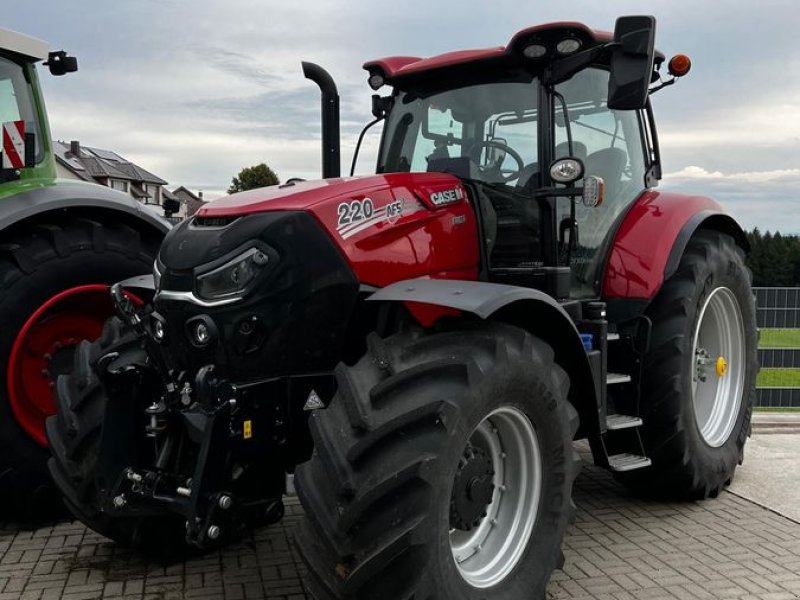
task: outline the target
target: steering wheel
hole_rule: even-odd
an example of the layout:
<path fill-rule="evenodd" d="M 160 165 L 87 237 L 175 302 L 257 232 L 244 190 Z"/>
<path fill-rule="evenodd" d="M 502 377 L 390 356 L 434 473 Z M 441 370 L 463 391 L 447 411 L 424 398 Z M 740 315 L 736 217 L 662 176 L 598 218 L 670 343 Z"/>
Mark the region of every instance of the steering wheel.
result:
<path fill-rule="evenodd" d="M 507 174 L 502 173 L 499 164 L 489 165 L 482 167 L 478 167 L 481 173 L 489 174 L 499 177 L 502 181 L 506 182 L 517 178 L 525 166 L 524 160 L 515 150 L 506 144 L 496 140 L 476 141 L 471 148 L 471 152 L 485 148 L 493 147 L 501 149 L 508 155 L 512 157 L 517 164 L 517 169 Z"/>

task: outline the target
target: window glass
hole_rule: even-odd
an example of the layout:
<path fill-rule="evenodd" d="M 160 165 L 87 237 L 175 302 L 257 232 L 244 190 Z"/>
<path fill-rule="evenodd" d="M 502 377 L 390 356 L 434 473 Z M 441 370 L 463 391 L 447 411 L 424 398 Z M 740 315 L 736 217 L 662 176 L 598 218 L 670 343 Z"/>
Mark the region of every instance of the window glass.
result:
<path fill-rule="evenodd" d="M 0 82 L 0 122 L 4 122 L 20 120 L 20 115 L 19 108 L 16 96 L 14 92 L 13 85 L 10 79 L 2 79 Z"/>
<path fill-rule="evenodd" d="M 535 111 L 530 110 L 521 115 L 511 112 L 502 113 L 492 116 L 489 121 L 489 129 L 488 140 L 494 140 L 511 148 L 517 152 L 522 159 L 523 164 L 529 164 L 536 163 L 538 152 L 538 141 L 536 115 Z M 491 162 L 495 157 L 502 158 L 501 168 L 506 173 L 519 169 L 516 160 L 498 146 L 490 147 L 486 151 L 490 154 L 486 162 Z"/>
<path fill-rule="evenodd" d="M 461 126 L 455 121 L 449 108 L 443 110 L 433 105 L 429 105 L 426 113 L 428 135 L 418 135 L 413 152 L 413 159 L 411 163 L 411 171 L 426 171 L 428 158 L 442 152 L 447 155 L 446 147 L 448 142 L 443 139 L 439 139 L 439 135 L 452 141 L 461 139 Z"/>
<path fill-rule="evenodd" d="M 413 93 L 399 92 L 387 122 L 379 165 L 380 172 L 423 172 L 451 167 L 464 176 L 490 183 L 504 183 L 513 186 L 520 182 L 522 168 L 536 161 L 537 149 L 537 130 L 536 113 L 538 98 L 538 81 L 534 79 L 528 82 L 502 81 L 471 85 L 438 92 L 433 90 L 429 93 L 420 90 Z M 524 172 L 527 178 L 534 169 L 530 168 Z"/>
<path fill-rule="evenodd" d="M 576 211 L 579 231 L 578 244 L 571 257 L 573 277 L 573 295 L 579 297 L 597 295 L 597 279 L 600 272 L 603 247 L 611 233 L 616 219 L 641 193 L 644 188 L 645 165 L 639 111 L 624 111 L 607 109 L 606 102 L 608 83 L 608 71 L 588 68 L 556 87 L 567 105 L 566 115 L 561 102 L 556 98 L 555 156 L 568 156 L 568 130 L 572 138 L 572 154 L 583 160 L 587 174 L 601 177 L 605 184 L 605 200 L 600 207 L 588 208 L 578 201 Z M 565 201 L 559 204 L 559 220 L 569 215 L 569 203 Z"/>
<path fill-rule="evenodd" d="M 20 120 L 24 120 L 26 132 L 32 132 L 36 135 L 35 140 L 35 154 L 37 163 L 42 157 L 31 88 L 25 79 L 22 66 L 5 58 L 0 57 L 0 123 Z"/>

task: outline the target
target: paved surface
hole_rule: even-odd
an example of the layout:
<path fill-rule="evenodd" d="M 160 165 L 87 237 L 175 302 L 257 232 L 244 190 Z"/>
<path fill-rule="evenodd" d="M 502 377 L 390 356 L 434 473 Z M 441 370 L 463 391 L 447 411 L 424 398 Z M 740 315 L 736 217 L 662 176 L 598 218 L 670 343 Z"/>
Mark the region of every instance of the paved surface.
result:
<path fill-rule="evenodd" d="M 759 412 L 757 411 L 753 413 L 752 424 L 754 433 L 800 433 L 800 412 Z"/>
<path fill-rule="evenodd" d="M 631 498 L 606 472 L 586 465 L 575 486 L 577 517 L 565 540 L 565 570 L 555 573 L 548 589 L 548 598 L 562 600 L 710 600 L 723 599 L 760 600 L 794 600 L 800 598 L 800 523 L 727 491 L 717 499 L 701 503 L 657 503 Z M 34 531 L 18 531 L 13 524 L 0 525 L 0 600 L 62 598 L 66 600 L 118 598 L 163 600 L 224 598 L 228 600 L 249 599 L 304 600 L 301 583 L 303 568 L 291 545 L 292 532 L 302 512 L 295 500 L 291 500 L 283 523 L 260 530 L 243 543 L 220 552 L 166 567 L 148 562 L 145 558 L 116 546 L 75 523 L 59 524 Z M 760 455 L 759 436 L 753 437 L 741 479 L 758 470 L 754 455 Z M 779 436 L 762 436 L 766 443 Z"/>
<path fill-rule="evenodd" d="M 800 523 L 800 434 L 781 433 L 787 428 L 777 428 L 772 431 L 772 435 L 757 433 L 752 436 L 745 448 L 745 459 L 743 464 L 737 471 L 730 491 L 767 507 Z"/>

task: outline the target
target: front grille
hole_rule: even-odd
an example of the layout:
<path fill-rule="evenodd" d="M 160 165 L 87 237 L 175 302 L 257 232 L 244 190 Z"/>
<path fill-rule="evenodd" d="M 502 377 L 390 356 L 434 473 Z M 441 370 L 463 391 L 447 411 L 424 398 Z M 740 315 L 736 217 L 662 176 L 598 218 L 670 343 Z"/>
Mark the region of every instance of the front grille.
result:
<path fill-rule="evenodd" d="M 238 216 L 216 217 L 202 217 L 196 216 L 190 224 L 195 227 L 226 227 L 238 219 Z"/>

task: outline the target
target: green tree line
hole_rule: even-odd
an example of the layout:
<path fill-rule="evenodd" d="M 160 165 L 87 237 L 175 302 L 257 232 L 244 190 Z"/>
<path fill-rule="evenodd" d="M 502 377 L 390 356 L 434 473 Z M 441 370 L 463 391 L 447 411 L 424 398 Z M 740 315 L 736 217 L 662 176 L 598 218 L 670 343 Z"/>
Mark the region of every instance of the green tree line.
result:
<path fill-rule="evenodd" d="M 756 228 L 746 234 L 752 248 L 747 258 L 747 263 L 753 274 L 753 285 L 759 287 L 791 287 L 800 286 L 800 237 L 793 235 L 782 235 L 778 232 L 772 233 L 768 231 L 762 234 L 760 229 Z"/>

